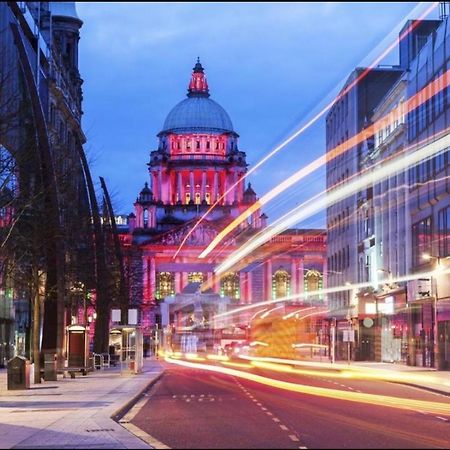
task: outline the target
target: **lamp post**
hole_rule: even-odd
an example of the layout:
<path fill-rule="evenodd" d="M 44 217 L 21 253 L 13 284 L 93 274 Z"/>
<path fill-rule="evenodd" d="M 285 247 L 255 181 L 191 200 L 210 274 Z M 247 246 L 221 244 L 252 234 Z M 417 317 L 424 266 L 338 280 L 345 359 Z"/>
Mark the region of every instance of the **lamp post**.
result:
<path fill-rule="evenodd" d="M 433 356 L 432 365 L 433 367 L 438 368 L 439 364 L 438 361 L 439 357 L 438 334 L 437 311 L 437 298 L 438 300 L 437 282 L 435 289 L 433 287 L 433 275 L 430 276 L 431 290 L 432 295 L 434 290 L 433 303 L 434 305 L 433 310 L 433 349 L 432 358 Z M 422 254 L 422 258 L 426 261 L 436 260 L 437 271 L 441 268 L 441 261 L 443 260 L 450 259 L 450 256 L 444 257 L 436 256 L 426 253 Z"/>

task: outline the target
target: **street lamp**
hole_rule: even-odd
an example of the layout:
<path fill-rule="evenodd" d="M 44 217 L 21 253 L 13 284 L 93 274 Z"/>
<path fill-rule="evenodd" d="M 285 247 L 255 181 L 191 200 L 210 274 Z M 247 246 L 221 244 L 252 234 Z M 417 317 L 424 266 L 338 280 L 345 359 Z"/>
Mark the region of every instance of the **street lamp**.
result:
<path fill-rule="evenodd" d="M 431 292 L 432 294 L 434 290 L 434 296 L 433 304 L 434 302 L 433 323 L 433 361 L 432 366 L 436 368 L 440 364 L 435 364 L 439 356 L 438 335 L 437 310 L 437 301 L 438 297 L 437 286 L 437 282 L 435 289 L 433 289 L 433 276 L 430 274 Z M 427 253 L 422 254 L 422 259 L 426 261 L 436 260 L 437 270 L 441 269 L 441 261 L 443 260 L 450 259 L 450 255 L 446 257 L 436 256 Z"/>

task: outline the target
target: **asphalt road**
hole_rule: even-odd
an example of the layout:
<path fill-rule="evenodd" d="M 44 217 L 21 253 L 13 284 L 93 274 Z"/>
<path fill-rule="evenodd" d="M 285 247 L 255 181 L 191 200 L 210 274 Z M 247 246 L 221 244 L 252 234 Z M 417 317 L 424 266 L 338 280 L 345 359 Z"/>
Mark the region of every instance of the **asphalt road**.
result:
<path fill-rule="evenodd" d="M 299 448 L 450 448 L 450 417 L 443 417 L 419 411 L 409 411 L 388 407 L 371 405 L 290 392 L 227 375 L 170 365 L 167 371 L 150 392 L 147 402 L 133 419 L 132 423 L 171 448 L 195 449 L 236 448 L 280 449 Z M 257 368 L 254 373 L 287 381 L 347 391 L 362 392 L 387 395 L 402 398 L 444 402 L 450 403 L 450 398 L 415 388 L 386 382 L 331 378 L 324 372 L 323 376 L 311 376 L 283 374 Z"/>

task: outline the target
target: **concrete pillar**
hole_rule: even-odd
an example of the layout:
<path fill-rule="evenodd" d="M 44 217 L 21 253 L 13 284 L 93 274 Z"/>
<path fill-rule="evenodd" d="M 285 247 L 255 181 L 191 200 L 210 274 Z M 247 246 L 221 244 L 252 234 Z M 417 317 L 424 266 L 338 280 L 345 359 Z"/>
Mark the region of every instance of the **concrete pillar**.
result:
<path fill-rule="evenodd" d="M 158 196 L 158 200 L 161 200 L 165 202 L 167 200 L 162 196 L 166 196 L 167 192 L 163 192 L 162 174 L 162 170 L 161 167 L 159 171 L 158 169 L 158 190 L 159 194 Z"/>
<path fill-rule="evenodd" d="M 206 200 L 205 198 L 206 190 L 206 181 L 207 183 L 206 175 L 206 171 L 203 171 L 202 173 L 201 190 L 201 201 Z"/>

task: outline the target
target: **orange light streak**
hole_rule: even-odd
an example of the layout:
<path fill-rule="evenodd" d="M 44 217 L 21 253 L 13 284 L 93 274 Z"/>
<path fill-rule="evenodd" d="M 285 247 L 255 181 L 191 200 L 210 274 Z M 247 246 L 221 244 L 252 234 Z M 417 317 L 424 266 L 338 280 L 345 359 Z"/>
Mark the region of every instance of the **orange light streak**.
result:
<path fill-rule="evenodd" d="M 169 363 L 189 368 L 214 372 L 249 380 L 264 385 L 297 393 L 348 401 L 359 403 L 370 404 L 378 406 L 395 408 L 405 410 L 419 410 L 436 414 L 450 415 L 450 404 L 446 403 L 406 399 L 381 395 L 351 392 L 339 390 L 299 384 L 283 381 L 224 367 L 212 366 L 205 364 L 176 360 L 166 357 L 165 361 Z"/>
<path fill-rule="evenodd" d="M 285 140 L 261 160 L 242 177 L 229 187 L 223 195 L 217 199 L 195 224 L 189 231 L 182 241 L 173 257 L 175 259 L 190 236 L 198 226 L 209 214 L 219 202 L 223 200 L 229 192 L 233 190 L 240 182 L 255 171 L 268 160 L 280 151 L 310 127 L 321 117 L 338 101 L 363 79 L 367 76 L 370 71 L 374 68 L 411 32 L 419 25 L 421 21 L 431 13 L 439 4 L 439 2 L 433 2 L 419 17 L 416 21 L 412 22 L 410 26 L 389 45 L 358 77 L 340 92 L 340 94 L 331 101 L 324 107 L 311 119 L 297 131 Z"/>

